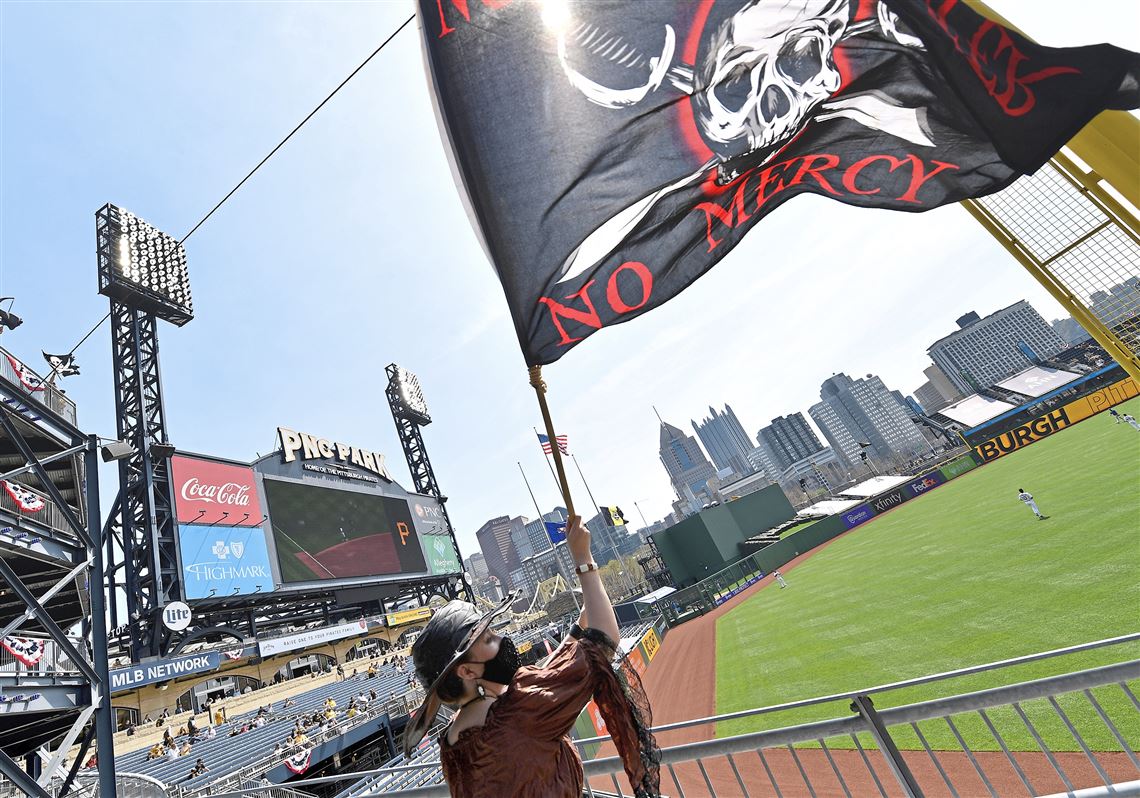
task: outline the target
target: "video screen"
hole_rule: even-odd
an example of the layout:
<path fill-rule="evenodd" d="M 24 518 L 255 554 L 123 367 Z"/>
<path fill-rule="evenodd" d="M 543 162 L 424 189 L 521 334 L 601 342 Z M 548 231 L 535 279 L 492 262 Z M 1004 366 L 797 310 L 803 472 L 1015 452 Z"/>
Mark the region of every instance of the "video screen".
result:
<path fill-rule="evenodd" d="M 266 478 L 264 483 L 282 583 L 426 572 L 425 561 L 406 500 Z"/>

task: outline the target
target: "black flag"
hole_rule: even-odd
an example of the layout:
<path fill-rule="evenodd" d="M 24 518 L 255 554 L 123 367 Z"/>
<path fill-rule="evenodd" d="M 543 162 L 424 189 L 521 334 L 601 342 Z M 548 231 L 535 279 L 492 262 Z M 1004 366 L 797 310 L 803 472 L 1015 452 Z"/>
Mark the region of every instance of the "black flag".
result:
<path fill-rule="evenodd" d="M 1041 165 L 1102 109 L 1140 106 L 1140 57 L 1110 45 L 1058 49 L 1043 47 L 976 14 L 959 0 L 658 0 L 652 2 L 419 0 L 426 58 L 444 138 L 477 231 L 502 283 L 528 365 L 551 363 L 599 328 L 629 320 L 675 296 L 720 260 L 753 225 L 783 202 L 802 192 L 822 194 L 852 205 L 919 211 L 998 190 Z"/>
<path fill-rule="evenodd" d="M 53 373 L 61 377 L 65 377 L 79 374 L 80 370 L 73 354 L 56 355 L 41 351 L 43 356 Z"/>

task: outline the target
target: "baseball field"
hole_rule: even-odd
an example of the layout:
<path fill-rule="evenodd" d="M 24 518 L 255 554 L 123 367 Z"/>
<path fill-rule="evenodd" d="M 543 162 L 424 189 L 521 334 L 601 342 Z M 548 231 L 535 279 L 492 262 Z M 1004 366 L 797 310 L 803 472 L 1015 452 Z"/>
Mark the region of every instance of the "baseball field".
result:
<path fill-rule="evenodd" d="M 715 714 L 719 714 L 867 687 L 1140 631 L 1140 432 L 1104 413 L 965 475 L 862 526 L 808 555 L 786 573 L 788 589 L 767 584 L 715 620 Z M 904 704 L 1103 665 L 1140 656 L 1140 643 L 1018 666 L 1000 675 L 982 674 L 890 693 L 880 707 Z M 845 708 L 834 704 L 717 724 L 718 737 L 838 716 Z M 1065 696 L 1060 703 L 1095 751 L 1121 750 L 1085 700 Z M 1134 749 L 1140 742 L 1140 720 L 1128 697 L 1118 686 L 1092 691 Z M 1075 740 L 1045 701 L 1030 701 L 1024 710 L 1053 750 L 1080 750 Z M 1012 709 L 992 712 L 991 718 L 1013 750 L 1038 750 L 1031 735 Z M 997 743 L 977 715 L 959 721 L 958 729 L 974 750 L 997 750 Z M 933 749 L 959 748 L 946 723 L 920 727 Z M 1015 497 L 1021 487 L 1033 494 L 1048 520 L 1040 521 Z M 913 734 L 902 734 L 900 748 L 919 748 L 921 744 Z M 1140 415 L 1140 399 L 1121 405 L 1120 411 Z"/>

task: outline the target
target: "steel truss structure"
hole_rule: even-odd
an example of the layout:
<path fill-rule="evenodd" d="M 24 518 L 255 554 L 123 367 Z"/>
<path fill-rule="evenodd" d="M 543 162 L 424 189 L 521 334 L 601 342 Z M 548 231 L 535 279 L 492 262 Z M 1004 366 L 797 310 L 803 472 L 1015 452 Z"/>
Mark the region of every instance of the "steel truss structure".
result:
<path fill-rule="evenodd" d="M 23 655 L 0 658 L 0 774 L 26 795 L 47 798 L 49 780 L 56 795 L 67 792 L 94 738 L 100 743 L 99 781 L 104 795 L 114 795 L 113 722 L 109 691 L 103 561 L 99 523 L 98 438 L 84 435 L 74 424 L 74 405 L 51 383 L 29 388 L 24 369 L 18 382 L 0 369 L 0 485 L 0 637 L 6 651 Z M 80 753 L 58 785 L 64 755 L 79 741 Z M 48 745 L 57 743 L 54 754 L 40 754 Z"/>
<path fill-rule="evenodd" d="M 126 618 L 119 618 L 118 609 L 112 602 L 111 626 L 120 631 L 119 646 L 130 653 L 132 661 L 165 653 L 171 644 L 171 633 L 161 624 L 161 611 L 167 603 L 181 599 L 180 571 L 171 489 L 169 457 L 156 457 L 151 453 L 153 444 L 169 444 L 160 375 L 156 317 L 113 299 L 111 305 L 113 370 L 119 439 L 132 447 L 133 453 L 118 462 L 120 490 L 106 528 L 106 553 L 108 564 L 108 589 L 125 593 Z"/>
<path fill-rule="evenodd" d="M 400 441 L 416 492 L 434 497 L 439 501 L 445 525 L 458 561 L 462 565 L 462 557 L 446 507 L 447 497 L 442 494 L 429 459 L 420 429 L 424 416 L 407 407 L 402 394 L 400 380 L 400 367 L 393 363 L 385 367 L 389 382 L 385 392 Z M 462 593 L 469 602 L 475 603 L 474 593 L 466 578 L 461 576 Z M 460 591 L 456 590 L 449 598 L 457 598 Z"/>

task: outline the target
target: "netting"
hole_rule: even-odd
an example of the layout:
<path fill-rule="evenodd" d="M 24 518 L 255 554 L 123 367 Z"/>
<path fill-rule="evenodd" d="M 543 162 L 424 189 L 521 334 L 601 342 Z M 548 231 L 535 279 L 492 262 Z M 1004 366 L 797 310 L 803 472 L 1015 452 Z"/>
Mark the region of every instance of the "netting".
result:
<path fill-rule="evenodd" d="M 1003 191 L 982 199 L 977 202 L 1024 246 L 1038 263 L 1090 310 L 1091 314 L 1116 336 L 1133 355 L 1140 354 L 1140 245 L 1129 232 L 1051 162 L 1033 175 L 1025 176 Z"/>

